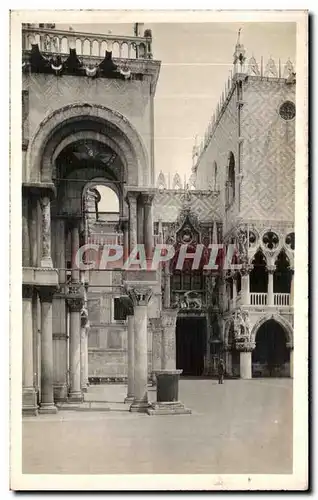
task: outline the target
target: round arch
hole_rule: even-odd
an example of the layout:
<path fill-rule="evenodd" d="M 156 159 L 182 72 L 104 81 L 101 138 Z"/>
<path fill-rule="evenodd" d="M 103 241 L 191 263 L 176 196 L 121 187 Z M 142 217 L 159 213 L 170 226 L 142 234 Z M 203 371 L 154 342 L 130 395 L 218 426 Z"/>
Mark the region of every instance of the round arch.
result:
<path fill-rule="evenodd" d="M 52 157 L 55 149 L 59 143 L 74 131 L 74 123 L 88 122 L 97 124 L 100 131 L 110 131 L 112 139 L 126 152 L 125 157 L 127 164 L 128 178 L 127 180 L 128 184 L 146 185 L 149 181 L 149 174 L 147 153 L 141 138 L 138 133 L 126 117 L 120 113 L 100 105 L 95 105 L 84 103 L 77 103 L 63 107 L 54 111 L 40 123 L 30 143 L 27 154 L 27 163 L 30 180 L 42 180 L 46 182 L 52 182 Z M 69 132 L 65 129 L 69 125 Z"/>
<path fill-rule="evenodd" d="M 273 320 L 277 322 L 284 330 L 286 334 L 287 338 L 287 342 L 291 345 L 293 345 L 293 329 L 289 322 L 284 318 L 280 315 L 276 314 L 268 314 L 257 321 L 253 327 L 251 333 L 251 339 L 250 337 L 251 342 L 255 342 L 256 336 L 258 331 L 263 324 L 270 320 Z"/>

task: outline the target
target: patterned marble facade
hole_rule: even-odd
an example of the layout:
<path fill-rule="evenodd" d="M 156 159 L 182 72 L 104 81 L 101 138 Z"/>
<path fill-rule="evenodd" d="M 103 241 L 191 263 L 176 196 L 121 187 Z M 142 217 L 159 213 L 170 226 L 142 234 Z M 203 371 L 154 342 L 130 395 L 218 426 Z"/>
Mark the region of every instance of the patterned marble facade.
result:
<path fill-rule="evenodd" d="M 142 411 L 149 404 L 142 397 L 148 380 L 154 381 L 153 371 L 170 367 L 183 370 L 185 375 L 215 375 L 219 358 L 225 358 L 227 375 L 245 378 L 262 375 L 292 376 L 293 330 L 293 293 L 295 133 L 295 73 L 290 61 L 278 69 L 272 60 L 260 68 L 254 58 L 247 61 L 242 43 L 238 39 L 234 57 L 234 70 L 210 123 L 201 145 L 194 144 L 191 176 L 186 181 L 177 173 L 171 178 L 161 171 L 155 180 L 153 102 L 161 63 L 153 59 L 151 31 L 146 30 L 143 37 L 116 37 L 100 35 L 89 38 L 86 53 L 84 35 L 28 26 L 23 31 L 22 149 L 23 153 L 23 267 L 24 359 L 31 360 L 32 370 L 24 360 L 23 408 L 26 413 L 54 412 L 59 401 L 81 401 L 88 384 L 100 381 L 128 381 L 127 399 L 132 401 L 132 411 Z M 75 264 L 77 249 L 88 243 L 96 246 L 95 259 L 103 260 L 103 245 L 121 245 L 124 260 L 137 244 L 144 244 L 148 261 L 156 244 L 170 244 L 176 252 L 172 260 L 155 271 L 127 272 L 120 268 L 79 271 Z M 223 253 L 233 244 L 237 250 L 232 263 L 240 264 L 240 269 L 203 269 L 210 259 L 210 245 L 223 245 Z M 99 209 L 101 201 L 100 186 L 109 187 L 118 199 L 117 211 L 104 213 Z M 136 394 L 132 394 L 131 373 L 135 373 L 132 358 L 140 368 Z M 184 244 L 189 246 L 184 268 L 180 272 L 176 264 Z M 197 270 L 191 268 L 192 257 L 200 246 L 203 254 Z M 112 49 L 117 42 L 119 53 L 113 59 Z M 139 326 L 134 330 L 132 316 Z"/>

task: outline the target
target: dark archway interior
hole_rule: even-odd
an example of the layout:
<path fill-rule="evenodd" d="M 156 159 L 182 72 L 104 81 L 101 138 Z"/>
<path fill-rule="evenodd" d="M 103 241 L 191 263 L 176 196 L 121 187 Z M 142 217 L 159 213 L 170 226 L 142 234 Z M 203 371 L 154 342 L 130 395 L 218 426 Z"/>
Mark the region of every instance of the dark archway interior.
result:
<path fill-rule="evenodd" d="M 268 283 L 268 274 L 266 268 L 266 261 L 264 256 L 262 252 L 258 251 L 255 255 L 253 262 L 253 268 L 250 274 L 250 293 L 267 293 Z"/>
<path fill-rule="evenodd" d="M 252 354 L 252 361 L 253 377 L 262 376 L 276 377 L 289 376 L 289 367 L 290 353 L 286 346 L 287 337 L 284 328 L 279 323 L 274 320 L 268 320 L 260 327 L 256 335 L 256 346 Z"/>
<path fill-rule="evenodd" d="M 274 273 L 273 281 L 274 293 L 290 293 L 291 283 L 292 271 L 290 270 L 290 266 L 289 261 L 285 253 L 286 252 L 280 252 L 276 261 L 276 269 Z"/>
<path fill-rule="evenodd" d="M 202 376 L 204 369 L 204 357 L 206 350 L 206 337 L 207 333 L 206 322 L 206 318 L 198 317 L 180 317 L 177 319 L 176 330 L 176 363 L 177 369 L 182 369 L 183 371 L 182 376 Z"/>

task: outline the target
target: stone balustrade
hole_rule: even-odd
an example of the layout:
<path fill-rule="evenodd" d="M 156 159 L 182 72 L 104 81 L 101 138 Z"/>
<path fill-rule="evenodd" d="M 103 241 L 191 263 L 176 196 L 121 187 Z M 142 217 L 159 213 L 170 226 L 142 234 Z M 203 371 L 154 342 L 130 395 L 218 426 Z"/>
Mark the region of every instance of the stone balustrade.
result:
<path fill-rule="evenodd" d="M 23 50 L 31 50 L 32 44 L 38 44 L 40 52 L 65 55 L 69 54 L 70 49 L 76 49 L 77 56 L 104 57 L 106 51 L 112 52 L 112 58 L 135 59 L 152 59 L 152 53 L 151 49 L 152 43 L 152 39 L 150 30 L 146 31 L 144 37 L 128 36 L 121 36 L 98 34 L 59 30 L 54 29 L 32 28 L 23 28 L 22 33 L 22 44 Z"/>
<path fill-rule="evenodd" d="M 250 304 L 253 305 L 258 306 L 262 306 L 267 305 L 267 293 L 250 293 Z"/>
<path fill-rule="evenodd" d="M 288 293 L 274 293 L 274 305 L 277 306 L 285 306 L 289 307 L 291 304 L 290 298 L 290 294 Z"/>

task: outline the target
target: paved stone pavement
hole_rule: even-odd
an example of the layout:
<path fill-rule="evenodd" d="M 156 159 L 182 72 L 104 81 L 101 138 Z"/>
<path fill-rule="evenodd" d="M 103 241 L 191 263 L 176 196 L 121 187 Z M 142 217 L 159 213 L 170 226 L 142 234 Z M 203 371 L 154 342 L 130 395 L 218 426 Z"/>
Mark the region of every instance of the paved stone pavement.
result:
<path fill-rule="evenodd" d="M 216 380 L 180 379 L 179 399 L 193 411 L 192 415 L 150 416 L 128 412 L 129 405 L 123 403 L 126 392 L 126 385 L 108 385 L 91 387 L 86 399 L 108 401 L 112 410 L 107 412 L 95 411 L 89 412 L 61 411 L 56 415 L 43 415 L 36 417 L 24 417 L 23 422 L 23 473 L 70 474 L 109 474 L 122 473 L 201 474 L 292 473 L 292 379 L 226 380 L 223 385 L 218 385 Z M 154 401 L 155 391 L 149 389 L 150 399 Z"/>

